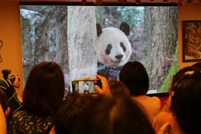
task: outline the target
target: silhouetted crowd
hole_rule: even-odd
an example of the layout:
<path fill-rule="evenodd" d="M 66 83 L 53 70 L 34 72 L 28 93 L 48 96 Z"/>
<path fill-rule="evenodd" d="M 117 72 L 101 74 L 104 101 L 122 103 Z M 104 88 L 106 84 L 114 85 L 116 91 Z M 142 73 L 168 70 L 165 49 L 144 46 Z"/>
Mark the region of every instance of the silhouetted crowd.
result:
<path fill-rule="evenodd" d="M 149 78 L 145 68 L 139 61 L 129 61 L 122 68 L 119 75 L 119 81 L 115 80 L 107 80 L 104 76 L 96 75 L 96 79 L 100 79 L 102 86 L 95 86 L 95 90 L 99 93 L 91 94 L 80 94 L 76 91 L 68 94 L 64 98 L 65 86 L 64 75 L 59 65 L 54 62 L 42 62 L 33 67 L 27 79 L 23 93 L 22 100 L 19 96 L 18 93 L 20 82 L 17 75 L 13 83 L 8 80 L 0 79 L 0 134 L 86 134 L 201 134 L 201 63 L 195 63 L 194 65 L 182 68 L 173 77 L 169 89 L 169 96 L 162 108 L 161 105 L 161 101 L 158 97 L 154 96 L 151 97 L 146 94 L 149 89 Z"/>

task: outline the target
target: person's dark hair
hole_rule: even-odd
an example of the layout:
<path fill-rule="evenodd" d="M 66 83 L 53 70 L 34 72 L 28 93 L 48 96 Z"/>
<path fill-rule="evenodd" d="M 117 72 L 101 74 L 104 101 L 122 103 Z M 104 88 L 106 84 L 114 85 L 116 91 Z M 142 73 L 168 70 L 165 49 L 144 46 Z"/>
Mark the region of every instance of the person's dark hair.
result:
<path fill-rule="evenodd" d="M 185 75 L 185 72 L 190 71 L 194 70 L 193 69 L 193 67 L 192 66 L 188 66 L 186 67 L 185 67 L 181 69 L 174 75 L 173 76 L 172 82 L 171 83 L 171 87 L 172 87 L 170 95 L 172 95 L 173 94 L 173 96 L 171 97 L 172 101 L 173 103 L 174 101 L 174 88 L 173 87 L 179 82 L 177 81 L 181 81 L 181 78 L 182 80 Z M 173 91 L 173 93 L 171 92 Z"/>
<path fill-rule="evenodd" d="M 201 62 L 197 62 L 193 64 L 192 67 L 197 67 L 201 68 Z"/>
<path fill-rule="evenodd" d="M 108 81 L 110 89 L 110 90 L 112 94 L 113 97 L 130 97 L 130 93 L 126 85 L 123 83 L 119 81 L 115 80 L 110 80 Z"/>
<path fill-rule="evenodd" d="M 65 100 L 56 113 L 54 122 L 55 126 L 56 134 L 69 134 L 71 129 L 72 128 L 74 123 L 82 112 L 83 112 L 90 103 L 92 98 L 90 95 L 81 95 L 76 92 L 72 92 L 74 93 L 70 93 L 66 96 Z"/>
<path fill-rule="evenodd" d="M 130 92 L 130 94 L 136 96 L 141 95 L 145 95 L 147 92 L 149 88 L 149 78 L 147 72 L 145 68 L 141 63 L 137 61 L 132 61 L 134 62 L 127 62 L 122 68 L 119 75 L 120 81 L 124 83 L 128 88 Z"/>
<path fill-rule="evenodd" d="M 151 125 L 139 107 L 134 102 L 129 99 L 125 99 L 121 98 L 121 99 L 108 98 L 104 96 L 98 96 L 83 113 L 74 125 L 73 129 L 71 134 L 134 134 L 132 133 L 141 134 L 154 134 L 154 132 Z"/>
<path fill-rule="evenodd" d="M 2 106 L 4 112 L 5 112 L 8 106 L 8 101 L 7 96 L 3 90 L 1 88 L 0 90 L 0 103 Z"/>
<path fill-rule="evenodd" d="M 64 76 L 62 71 L 58 64 L 54 62 L 41 62 L 32 68 L 29 75 L 24 89 L 23 96 L 23 109 L 27 112 L 32 114 L 43 115 L 54 115 L 56 111 L 62 102 L 63 100 L 65 87 L 64 80 Z"/>
<path fill-rule="evenodd" d="M 201 132 L 201 86 L 201 70 L 197 68 L 197 69 L 190 70 L 185 72 L 183 76 L 176 82 L 175 83 L 172 88 L 172 95 L 173 99 L 172 102 L 173 112 L 175 113 L 177 121 L 181 129 L 187 134 L 200 134 Z"/>

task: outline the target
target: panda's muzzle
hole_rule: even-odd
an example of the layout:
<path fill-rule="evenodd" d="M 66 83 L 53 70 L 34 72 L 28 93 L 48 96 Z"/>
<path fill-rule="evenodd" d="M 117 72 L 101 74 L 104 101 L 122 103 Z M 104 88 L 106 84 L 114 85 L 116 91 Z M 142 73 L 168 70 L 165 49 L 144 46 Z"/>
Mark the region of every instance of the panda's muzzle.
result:
<path fill-rule="evenodd" d="M 123 56 L 124 55 L 116 55 L 115 58 L 119 60 L 121 60 Z"/>

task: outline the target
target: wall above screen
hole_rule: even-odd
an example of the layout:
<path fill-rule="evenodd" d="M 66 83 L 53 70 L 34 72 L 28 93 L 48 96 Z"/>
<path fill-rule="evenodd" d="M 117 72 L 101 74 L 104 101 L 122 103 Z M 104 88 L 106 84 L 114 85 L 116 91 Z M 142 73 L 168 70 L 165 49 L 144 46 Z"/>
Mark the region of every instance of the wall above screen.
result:
<path fill-rule="evenodd" d="M 43 3 L 49 3 L 49 4 L 53 3 L 62 4 L 60 3 L 72 4 L 93 5 L 117 5 L 121 4 L 132 5 L 201 5 L 201 1 L 199 0 L 1 0 L 1 2 L 19 2 L 38 3 L 36 4 Z"/>

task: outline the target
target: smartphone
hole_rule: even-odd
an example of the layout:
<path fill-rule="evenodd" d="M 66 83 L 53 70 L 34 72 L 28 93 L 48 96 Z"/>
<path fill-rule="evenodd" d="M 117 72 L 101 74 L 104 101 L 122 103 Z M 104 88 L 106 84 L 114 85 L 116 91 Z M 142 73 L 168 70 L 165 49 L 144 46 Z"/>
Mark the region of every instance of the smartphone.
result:
<path fill-rule="evenodd" d="M 97 85 L 101 88 L 102 87 L 101 84 L 100 80 L 94 79 L 80 79 L 78 80 L 73 80 L 72 83 L 72 90 L 75 91 L 76 91 L 80 94 L 96 94 L 97 92 L 95 89 L 95 85 Z"/>

